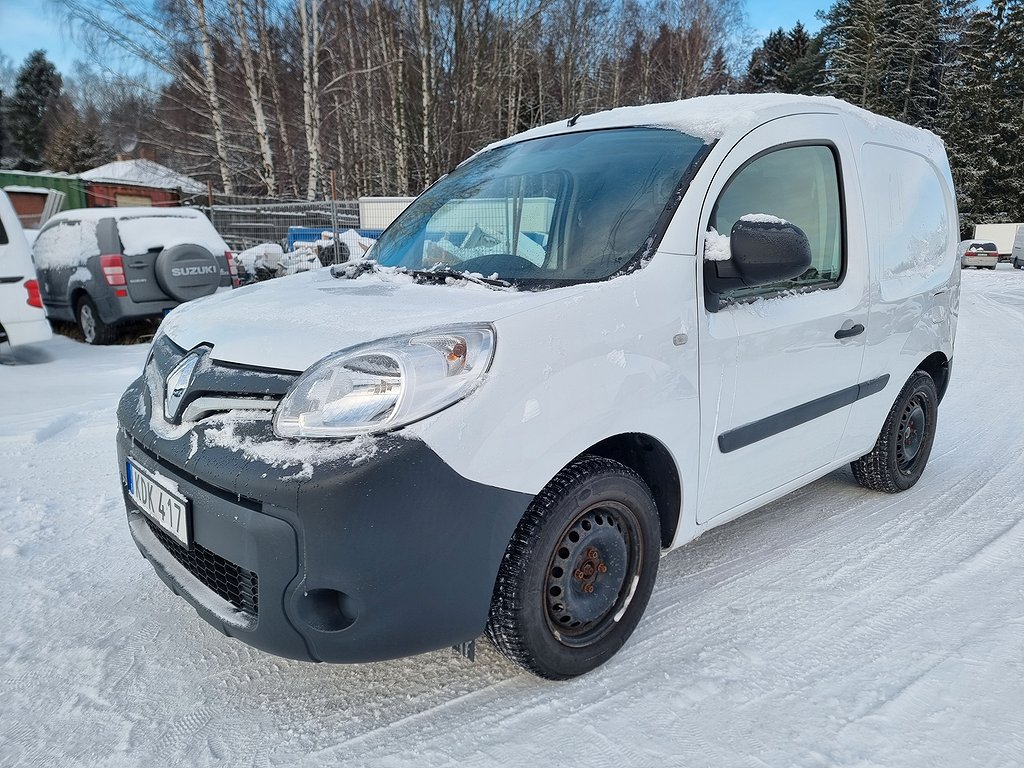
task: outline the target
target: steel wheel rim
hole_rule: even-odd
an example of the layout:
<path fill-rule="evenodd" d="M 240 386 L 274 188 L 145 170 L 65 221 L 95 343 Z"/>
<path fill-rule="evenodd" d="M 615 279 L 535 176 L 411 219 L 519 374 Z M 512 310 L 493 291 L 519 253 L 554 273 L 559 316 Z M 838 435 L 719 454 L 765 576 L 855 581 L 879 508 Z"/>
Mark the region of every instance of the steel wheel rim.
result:
<path fill-rule="evenodd" d="M 909 400 L 901 413 L 896 442 L 897 464 L 900 471 L 905 474 L 911 474 L 919 460 L 924 446 L 927 427 L 927 414 L 926 409 L 927 399 L 924 393 L 918 391 Z"/>
<path fill-rule="evenodd" d="M 92 312 L 91 307 L 87 304 L 83 304 L 80 310 L 79 317 L 85 339 L 90 342 L 95 338 L 96 328 L 96 322 Z"/>
<path fill-rule="evenodd" d="M 631 600 L 638 580 L 642 561 L 642 534 L 636 514 L 624 504 L 612 501 L 603 501 L 580 512 L 563 530 L 547 564 L 544 585 L 545 615 L 549 629 L 559 642 L 570 647 L 584 647 L 592 644 L 606 635 L 615 627 Z"/>

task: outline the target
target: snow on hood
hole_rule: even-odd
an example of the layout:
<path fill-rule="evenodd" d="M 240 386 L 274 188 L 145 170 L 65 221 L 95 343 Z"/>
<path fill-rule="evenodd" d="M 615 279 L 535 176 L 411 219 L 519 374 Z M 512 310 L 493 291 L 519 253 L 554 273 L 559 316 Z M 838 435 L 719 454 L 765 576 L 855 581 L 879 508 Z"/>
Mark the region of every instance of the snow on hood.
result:
<path fill-rule="evenodd" d="M 420 285 L 409 275 L 390 272 L 369 273 L 355 279 L 332 277 L 329 269 L 320 269 L 253 285 L 182 304 L 165 319 L 160 329 L 176 344 L 188 350 L 202 343 L 213 344 L 213 359 L 224 362 L 302 372 L 318 360 L 341 349 L 380 338 L 463 322 L 490 322 L 534 306 L 566 296 L 566 288 L 539 292 L 501 291 L 457 279 L 446 285 Z"/>

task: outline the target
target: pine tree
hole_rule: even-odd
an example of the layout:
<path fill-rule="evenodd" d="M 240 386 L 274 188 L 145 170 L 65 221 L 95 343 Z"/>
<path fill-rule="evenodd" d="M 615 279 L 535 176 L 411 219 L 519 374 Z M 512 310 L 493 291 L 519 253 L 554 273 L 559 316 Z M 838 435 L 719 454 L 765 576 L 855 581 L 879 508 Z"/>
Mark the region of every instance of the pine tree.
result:
<path fill-rule="evenodd" d="M 953 176 L 960 214 L 962 235 L 971 235 L 974 225 L 988 216 L 986 209 L 993 169 L 993 155 L 997 140 L 993 118 L 995 69 L 998 56 L 995 46 L 996 30 L 995 17 L 988 11 L 974 12 L 971 0 L 950 0 L 943 10 L 943 44 L 938 75 L 940 86 L 940 98 L 934 129 L 944 139 Z"/>
<path fill-rule="evenodd" d="M 995 141 L 989 185 L 988 213 L 994 221 L 1013 222 L 1024 221 L 1024 158 L 1022 154 L 1022 136 L 1024 132 L 1024 0 L 996 0 L 992 5 L 996 20 L 994 43 L 995 53 L 993 93 L 993 130 Z"/>
<path fill-rule="evenodd" d="M 755 92 L 776 92 L 810 94 L 816 91 L 822 80 L 824 61 L 820 53 L 820 40 L 809 35 L 802 23 L 798 22 L 788 33 L 781 28 L 769 34 L 758 48 L 752 53 L 744 86 L 745 90 Z"/>
<path fill-rule="evenodd" d="M 885 0 L 838 0 L 829 10 L 819 17 L 825 22 L 822 31 L 822 51 L 826 60 L 825 78 L 823 91 L 870 110 L 881 111 L 882 103 L 881 90 L 886 67 L 883 23 L 886 10 Z"/>
<path fill-rule="evenodd" d="M 782 90 L 780 84 L 785 72 L 791 63 L 788 54 L 788 39 L 784 30 L 780 27 L 768 35 L 759 47 L 753 51 L 748 67 L 745 86 L 747 90 L 755 92 L 769 92 Z"/>
<path fill-rule="evenodd" d="M 883 55 L 884 64 L 876 110 L 909 124 L 929 127 L 934 124 L 936 108 L 938 101 L 937 75 L 941 45 L 941 10 L 939 0 L 889 0 L 880 26 L 881 34 L 879 47 Z"/>
<path fill-rule="evenodd" d="M 61 92 L 62 80 L 53 64 L 47 59 L 44 51 L 38 50 L 29 54 L 17 75 L 14 91 L 5 104 L 6 121 L 13 144 L 21 154 L 20 166 L 29 170 L 37 170 L 41 165 L 41 158 L 50 128 L 48 118 Z"/>
<path fill-rule="evenodd" d="M 88 109 L 84 117 L 70 102 L 65 100 L 60 106 L 51 134 L 43 153 L 43 161 L 48 169 L 70 173 L 78 173 L 101 165 L 110 159 L 111 152 L 100 137 L 98 116 L 94 109 Z"/>

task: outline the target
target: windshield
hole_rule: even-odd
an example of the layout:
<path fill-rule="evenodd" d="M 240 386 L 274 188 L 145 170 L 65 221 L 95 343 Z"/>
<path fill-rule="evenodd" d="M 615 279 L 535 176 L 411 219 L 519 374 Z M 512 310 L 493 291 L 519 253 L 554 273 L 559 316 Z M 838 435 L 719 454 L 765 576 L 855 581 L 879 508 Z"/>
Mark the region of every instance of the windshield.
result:
<path fill-rule="evenodd" d="M 435 184 L 412 203 L 376 243 L 371 254 L 380 264 L 418 270 L 451 269 L 509 281 L 525 287 L 540 287 L 607 278 L 652 246 L 679 200 L 674 193 L 703 146 L 703 141 L 675 131 L 651 128 L 627 128 L 550 136 L 500 147 L 475 157 Z"/>

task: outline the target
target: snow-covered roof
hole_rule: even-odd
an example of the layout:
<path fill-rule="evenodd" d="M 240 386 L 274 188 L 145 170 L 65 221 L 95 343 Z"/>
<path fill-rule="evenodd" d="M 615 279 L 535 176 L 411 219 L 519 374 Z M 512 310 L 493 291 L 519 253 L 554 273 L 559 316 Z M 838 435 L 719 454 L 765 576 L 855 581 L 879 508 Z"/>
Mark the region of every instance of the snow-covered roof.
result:
<path fill-rule="evenodd" d="M 88 181 L 121 184 L 126 184 L 167 189 L 179 189 L 185 192 L 196 194 L 206 191 L 206 186 L 194 179 L 148 159 L 132 159 L 134 160 L 115 161 L 81 173 L 78 177 Z"/>
<path fill-rule="evenodd" d="M 26 193 L 46 195 L 50 194 L 52 190 L 46 187 L 15 185 L 8 185 L 3 187 L 3 190 L 9 193 Z"/>
<path fill-rule="evenodd" d="M 835 98 L 766 93 L 762 94 L 736 94 L 707 96 L 657 104 L 623 107 L 580 116 L 571 126 L 565 119 L 531 129 L 489 145 L 484 151 L 508 143 L 562 133 L 621 127 L 645 126 L 675 129 L 710 143 L 730 133 L 742 133 L 783 114 L 810 113 L 841 113 L 854 117 L 869 128 L 887 130 L 904 135 L 919 135 L 927 132 L 870 112 Z"/>
<path fill-rule="evenodd" d="M 97 221 L 101 219 L 112 218 L 119 220 L 127 218 L 152 217 L 205 218 L 202 212 L 192 208 L 182 207 L 151 207 L 142 206 L 138 207 L 111 207 L 68 210 L 55 215 L 46 223 L 70 219 L 76 221 Z"/>

